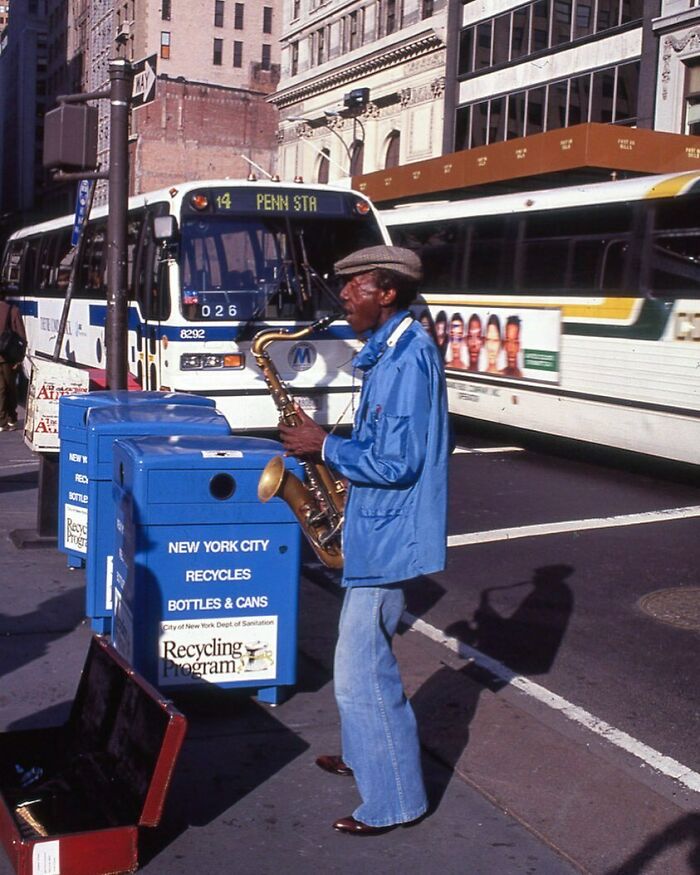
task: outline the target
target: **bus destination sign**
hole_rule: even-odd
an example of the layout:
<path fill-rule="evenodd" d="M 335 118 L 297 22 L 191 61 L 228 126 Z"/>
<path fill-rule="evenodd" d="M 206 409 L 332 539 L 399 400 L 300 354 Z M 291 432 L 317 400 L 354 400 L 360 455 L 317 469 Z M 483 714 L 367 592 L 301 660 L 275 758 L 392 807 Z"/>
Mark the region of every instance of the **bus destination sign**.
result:
<path fill-rule="evenodd" d="M 252 214 L 314 216 L 343 216 L 349 212 L 351 204 L 343 193 L 277 189 L 273 190 L 265 189 L 222 189 L 209 189 L 205 194 L 209 203 L 209 211 L 220 214 Z"/>

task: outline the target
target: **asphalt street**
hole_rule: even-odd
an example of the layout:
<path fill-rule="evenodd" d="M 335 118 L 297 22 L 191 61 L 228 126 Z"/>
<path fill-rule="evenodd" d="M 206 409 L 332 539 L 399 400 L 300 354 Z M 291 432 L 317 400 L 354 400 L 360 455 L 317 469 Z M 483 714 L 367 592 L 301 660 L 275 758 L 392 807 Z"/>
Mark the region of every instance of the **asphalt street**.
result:
<path fill-rule="evenodd" d="M 358 804 L 352 780 L 328 776 L 313 765 L 316 755 L 338 751 L 338 730 L 330 673 L 340 595 L 331 576 L 309 562 L 300 581 L 299 681 L 288 700 L 275 708 L 226 690 L 176 698 L 190 725 L 160 827 L 143 831 L 139 849 L 143 871 L 151 873 L 286 872 L 415 872 L 483 875 L 589 872 L 604 875 L 696 875 L 700 870 L 700 794 L 617 744 L 614 737 L 594 732 L 514 679 L 523 677 L 687 766 L 696 769 L 697 707 L 697 633 L 649 620 L 636 604 L 652 588 L 697 582 L 690 544 L 696 519 L 674 520 L 664 535 L 670 551 L 664 562 L 656 561 L 652 524 L 530 538 L 507 538 L 451 548 L 448 571 L 410 588 L 406 626 L 395 646 L 420 724 L 431 815 L 414 827 L 363 840 L 334 833 L 329 824 Z M 17 433 L 0 434 L 0 542 L 3 556 L 0 572 L 0 731 L 26 729 L 65 721 L 92 633 L 84 620 L 84 574 L 67 569 L 64 556 L 51 547 L 16 550 L 8 534 L 36 525 L 38 464 Z M 505 528 L 700 505 L 692 486 L 541 455 L 503 451 L 454 455 L 450 534 L 454 537 Z M 13 871 L 0 854 L 0 875 Z M 489 671 L 490 661 L 512 674 Z"/>

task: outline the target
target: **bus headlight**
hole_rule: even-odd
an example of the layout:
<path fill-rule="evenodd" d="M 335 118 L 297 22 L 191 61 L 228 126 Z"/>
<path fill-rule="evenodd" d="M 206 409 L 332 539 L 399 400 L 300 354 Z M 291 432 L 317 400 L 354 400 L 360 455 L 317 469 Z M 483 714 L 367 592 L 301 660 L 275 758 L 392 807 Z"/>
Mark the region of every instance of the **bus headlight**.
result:
<path fill-rule="evenodd" d="M 211 370 L 230 369 L 243 369 L 245 365 L 245 357 L 243 353 L 220 354 L 206 353 L 186 353 L 181 355 L 180 360 L 180 369 L 184 371 L 187 370 L 196 370 L 207 369 Z"/>

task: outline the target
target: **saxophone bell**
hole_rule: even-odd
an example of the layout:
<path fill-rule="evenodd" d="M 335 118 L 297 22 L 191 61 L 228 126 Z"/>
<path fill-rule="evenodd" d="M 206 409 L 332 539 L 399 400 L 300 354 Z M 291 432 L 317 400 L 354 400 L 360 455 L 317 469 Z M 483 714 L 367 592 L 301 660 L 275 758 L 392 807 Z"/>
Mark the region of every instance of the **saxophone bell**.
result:
<path fill-rule="evenodd" d="M 266 465 L 258 482 L 258 498 L 264 503 L 275 497 L 279 497 L 287 503 L 298 520 L 307 539 L 320 561 L 328 567 L 339 569 L 343 567 L 343 556 L 340 544 L 340 531 L 342 524 L 342 516 L 335 521 L 327 509 L 320 509 L 318 499 L 308 487 L 286 467 L 282 456 L 274 456 Z"/>

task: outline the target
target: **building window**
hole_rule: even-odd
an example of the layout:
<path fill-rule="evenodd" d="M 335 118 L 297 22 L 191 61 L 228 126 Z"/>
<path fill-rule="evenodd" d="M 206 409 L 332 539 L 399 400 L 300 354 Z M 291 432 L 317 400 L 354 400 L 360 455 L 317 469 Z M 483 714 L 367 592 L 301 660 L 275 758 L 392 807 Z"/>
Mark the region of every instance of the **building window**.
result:
<path fill-rule="evenodd" d="M 626 125 L 636 124 L 640 66 L 639 61 L 625 64 L 551 83 L 545 86 L 535 86 L 527 90 L 492 98 L 459 108 L 456 121 L 455 150 L 467 149 L 550 130 L 554 130 L 590 121 Z M 700 71 L 697 76 L 697 125 L 700 134 Z"/>
<path fill-rule="evenodd" d="M 223 47 L 223 40 L 214 38 L 213 43 L 213 59 L 212 61 L 213 65 L 220 66 L 222 65 Z"/>
<path fill-rule="evenodd" d="M 552 38 L 551 42 L 553 46 L 564 44 L 571 41 L 572 17 L 572 0 L 554 0 L 553 6 L 552 27 Z"/>
<path fill-rule="evenodd" d="M 273 8 L 267 6 L 263 8 L 263 33 L 267 34 L 271 34 L 272 30 Z"/>
<path fill-rule="evenodd" d="M 300 0 L 293 0 L 293 5 L 292 20 L 297 19 L 300 15 Z"/>
<path fill-rule="evenodd" d="M 317 182 L 323 184 L 327 184 L 329 180 L 330 154 L 330 150 L 327 148 L 322 148 L 320 158 L 318 165 L 317 178 Z"/>
<path fill-rule="evenodd" d="M 432 16 L 434 11 L 434 0 L 422 0 L 421 7 L 421 18 L 424 19 L 428 18 Z"/>
<path fill-rule="evenodd" d="M 242 68 L 243 50 L 243 42 L 239 41 L 234 41 L 233 46 L 233 64 L 234 68 Z"/>
<path fill-rule="evenodd" d="M 361 175 L 363 171 L 364 153 L 364 143 L 361 141 L 356 141 L 351 145 L 350 175 L 352 176 Z"/>
<path fill-rule="evenodd" d="M 262 46 L 261 65 L 262 70 L 271 70 L 271 45 L 267 44 L 263 44 Z"/>
<path fill-rule="evenodd" d="M 170 59 L 171 40 L 171 36 L 170 32 L 161 32 L 160 37 L 160 59 Z"/>
<path fill-rule="evenodd" d="M 359 11 L 353 11 L 348 18 L 348 49 L 352 50 L 358 47 L 360 43 L 359 38 Z"/>
<path fill-rule="evenodd" d="M 298 73 L 299 61 L 299 45 L 298 41 L 291 44 L 291 56 L 290 71 L 290 75 L 294 76 Z"/>
<path fill-rule="evenodd" d="M 171 0 L 162 0 L 161 11 L 161 19 L 167 21 L 171 21 Z"/>
<path fill-rule="evenodd" d="M 237 30 L 242 30 L 244 27 L 244 3 L 235 3 L 234 12 L 234 28 Z"/>
<path fill-rule="evenodd" d="M 530 55 L 566 45 L 577 40 L 643 19 L 643 0 L 535 0 L 514 10 L 484 20 L 463 29 L 460 36 L 459 74 L 463 76 L 501 64 L 526 58 Z M 388 13 L 388 0 L 380 0 L 380 28 Z"/>
<path fill-rule="evenodd" d="M 224 0 L 215 0 L 214 19 L 214 27 L 224 27 Z"/>
<path fill-rule="evenodd" d="M 326 59 L 326 33 L 325 28 L 323 28 L 316 33 L 316 62 L 318 65 L 323 64 Z"/>
<path fill-rule="evenodd" d="M 384 168 L 387 169 L 399 166 L 400 150 L 400 132 L 395 130 L 390 133 L 387 143 Z"/>
<path fill-rule="evenodd" d="M 397 28 L 397 0 L 386 0 L 386 35 L 393 33 Z"/>

